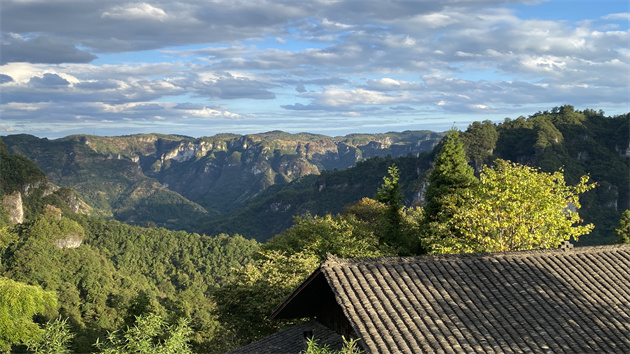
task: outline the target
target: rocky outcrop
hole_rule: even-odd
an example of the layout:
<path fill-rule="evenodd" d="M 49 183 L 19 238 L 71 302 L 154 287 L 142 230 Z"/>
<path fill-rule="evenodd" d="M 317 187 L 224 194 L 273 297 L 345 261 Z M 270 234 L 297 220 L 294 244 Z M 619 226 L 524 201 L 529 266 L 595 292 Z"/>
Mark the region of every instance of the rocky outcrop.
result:
<path fill-rule="evenodd" d="M 28 196 L 35 191 L 41 188 L 43 189 L 41 197 L 45 197 L 52 194 L 60 188 L 52 184 L 46 179 L 38 181 L 34 182 L 25 184 L 22 187 L 22 192 L 26 198 Z"/>
<path fill-rule="evenodd" d="M 183 139 L 179 141 L 155 140 L 155 153 L 142 156 L 139 163 L 145 175 L 156 179 L 164 186 L 209 209 L 231 209 L 246 201 L 273 184 L 290 182 L 306 175 L 319 174 L 322 170 L 345 169 L 364 159 L 377 156 L 404 156 L 431 150 L 440 140 L 441 134 L 420 131 L 401 134 L 395 133 L 375 135 L 355 135 L 347 137 L 329 137 L 310 134 L 292 134 L 277 132 L 249 135 L 220 135 L 195 139 Z"/>
<path fill-rule="evenodd" d="M 63 192 L 59 193 L 59 197 L 66 203 L 72 212 L 77 213 L 89 215 L 92 208 L 86 203 L 81 199 L 79 197 L 75 191 L 70 189 L 63 189 Z"/>
<path fill-rule="evenodd" d="M 15 224 L 20 224 L 24 222 L 24 212 L 22 200 L 22 194 L 18 191 L 13 192 L 13 193 L 6 195 L 2 199 L 2 207 L 7 211 L 10 223 Z"/>
<path fill-rule="evenodd" d="M 73 234 L 69 235 L 65 238 L 61 239 L 57 239 L 53 241 L 57 248 L 62 249 L 73 248 L 77 248 L 81 245 L 83 240 L 81 236 L 76 234 Z"/>
<path fill-rule="evenodd" d="M 196 157 L 200 157 L 204 156 L 208 151 L 212 150 L 213 146 L 212 144 L 204 141 L 199 142 L 201 143 L 181 142 L 176 148 L 166 153 L 161 156 L 161 160 L 163 163 L 167 160 L 173 160 L 177 162 L 184 162 Z"/>

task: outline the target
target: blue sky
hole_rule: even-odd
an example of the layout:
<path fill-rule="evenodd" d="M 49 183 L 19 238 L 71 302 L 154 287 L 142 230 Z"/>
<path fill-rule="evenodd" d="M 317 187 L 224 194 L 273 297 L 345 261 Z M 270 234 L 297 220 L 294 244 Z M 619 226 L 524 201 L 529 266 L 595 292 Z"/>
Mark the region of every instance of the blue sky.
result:
<path fill-rule="evenodd" d="M 4 0 L 1 5 L 0 97 L 0 135 L 25 133 L 52 139 L 72 134 L 118 135 L 140 133 L 169 133 L 200 137 L 226 132 L 244 134 L 277 130 L 338 135 L 424 129 L 443 131 L 455 125 L 464 130 L 472 121 L 489 120 L 497 122 L 566 104 L 605 111 L 609 116 L 630 112 L 630 64 L 629 1 L 511 0 L 451 1 L 317 0 L 257 0 L 172 1 Z"/>

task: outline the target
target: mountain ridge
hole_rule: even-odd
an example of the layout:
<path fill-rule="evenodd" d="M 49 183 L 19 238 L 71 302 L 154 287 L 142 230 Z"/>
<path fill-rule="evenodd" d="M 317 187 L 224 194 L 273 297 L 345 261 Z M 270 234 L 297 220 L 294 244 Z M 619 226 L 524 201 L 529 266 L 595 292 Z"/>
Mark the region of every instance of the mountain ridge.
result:
<path fill-rule="evenodd" d="M 357 161 L 376 156 L 415 154 L 433 149 L 443 134 L 427 131 L 407 131 L 399 133 L 392 132 L 380 134 L 352 134 L 345 137 L 327 137 L 323 135 L 306 133 L 290 134 L 278 130 L 264 133 L 244 135 L 226 134 L 197 138 L 160 134 L 142 134 L 113 137 L 103 137 L 91 135 L 75 135 L 53 140 L 26 135 L 11 135 L 2 137 L 11 152 L 27 156 L 45 171 L 50 180 L 59 185 L 75 188 L 94 209 L 94 215 L 114 218 L 126 222 L 162 226 L 175 229 L 184 228 L 194 220 L 207 217 L 214 217 L 239 208 L 254 196 L 274 184 L 284 184 L 306 175 L 318 174 L 327 169 L 344 169 L 355 165 Z"/>

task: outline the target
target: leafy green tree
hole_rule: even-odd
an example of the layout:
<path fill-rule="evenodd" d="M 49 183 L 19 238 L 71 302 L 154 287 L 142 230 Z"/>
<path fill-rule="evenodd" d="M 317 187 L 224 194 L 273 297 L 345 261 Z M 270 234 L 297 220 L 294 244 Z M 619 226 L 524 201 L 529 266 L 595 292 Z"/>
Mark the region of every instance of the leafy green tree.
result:
<path fill-rule="evenodd" d="M 18 240 L 20 238 L 19 237 L 16 232 L 14 232 L 13 227 L 7 226 L 0 226 L 0 254 L 2 254 L 7 247 Z M 0 265 L 2 265 L 1 260 L 0 258 Z"/>
<path fill-rule="evenodd" d="M 215 348 L 221 348 L 225 351 L 237 348 L 270 334 L 289 324 L 295 323 L 295 321 L 287 321 L 271 320 L 268 315 L 303 281 L 314 271 L 319 264 L 318 258 L 314 255 L 301 252 L 288 255 L 282 252 L 270 250 L 259 252 L 259 258 L 255 263 L 247 265 L 236 272 L 231 282 L 224 286 L 215 290 L 212 296 L 217 303 L 217 310 L 224 329 L 216 339 L 214 344 Z"/>
<path fill-rule="evenodd" d="M 107 342 L 98 342 L 94 345 L 105 354 L 123 354 L 132 353 L 155 354 L 183 354 L 192 353 L 189 343 L 192 331 L 189 327 L 187 319 L 181 319 L 174 325 L 169 325 L 164 321 L 162 317 L 153 313 L 146 314 L 148 315 L 139 316 L 136 320 L 136 324 L 132 327 L 128 327 L 125 331 L 109 333 Z"/>
<path fill-rule="evenodd" d="M 377 217 L 382 218 L 374 225 L 365 222 L 352 215 L 344 215 L 340 214 L 334 215 L 328 214 L 324 216 L 310 216 L 296 217 L 293 226 L 281 234 L 271 239 L 262 248 L 266 250 L 275 250 L 292 254 L 302 252 L 307 252 L 316 256 L 319 261 L 324 261 L 327 252 L 343 258 L 366 257 L 376 257 L 386 255 L 393 255 L 393 249 L 380 243 L 376 228 L 383 225 L 382 214 Z"/>
<path fill-rule="evenodd" d="M 563 140 L 563 136 L 561 132 L 553 125 L 551 117 L 544 115 L 531 118 L 531 120 L 534 124 L 534 128 L 536 132 L 536 141 L 534 144 L 534 148 L 538 151 L 544 150 L 552 145 L 561 143 Z"/>
<path fill-rule="evenodd" d="M 617 237 L 616 243 L 630 243 L 630 210 L 625 210 L 622 215 L 619 221 L 618 227 L 614 230 Z"/>
<path fill-rule="evenodd" d="M 39 341 L 33 341 L 27 344 L 28 348 L 35 353 L 40 354 L 67 354 L 71 353 L 69 343 L 74 337 L 74 336 L 66 319 L 57 318 L 55 321 L 48 321 L 45 326 L 43 335 Z"/>
<path fill-rule="evenodd" d="M 459 189 L 467 188 L 477 182 L 473 169 L 467 163 L 465 152 L 457 130 L 453 129 L 449 133 L 445 140 L 443 145 L 435 160 L 434 166 L 429 174 L 428 179 L 429 184 L 426 190 L 425 199 L 424 215 L 427 221 L 434 221 L 442 210 L 442 197 L 453 193 Z"/>
<path fill-rule="evenodd" d="M 384 204 L 369 198 L 364 198 L 358 202 L 345 208 L 343 216 L 346 218 L 355 218 L 364 224 L 365 228 L 374 233 L 379 242 L 380 256 L 386 256 L 393 255 L 406 256 L 420 253 L 420 246 L 418 241 L 419 225 L 422 214 L 422 208 L 418 207 L 402 207 L 398 212 L 399 223 L 395 237 L 391 237 L 391 225 L 388 216 L 390 209 Z M 365 254 L 356 256 L 358 257 L 378 256 Z M 387 239 L 389 242 L 382 242 Z"/>
<path fill-rule="evenodd" d="M 479 183 L 442 197 L 443 211 L 448 217 L 436 226 L 438 234 L 423 241 L 430 253 L 447 253 L 492 252 L 556 247 L 563 241 L 573 238 L 577 241 L 580 235 L 588 234 L 593 228 L 592 224 L 577 226 L 581 221 L 577 211 L 580 207 L 578 195 L 590 189 L 594 188 L 594 184 L 587 185 L 588 176 L 584 176 L 576 186 L 566 186 L 562 172 L 545 173 L 533 168 L 497 159 L 495 168 L 484 168 L 481 173 Z"/>
<path fill-rule="evenodd" d="M 49 313 L 55 309 L 57 302 L 55 294 L 49 291 L 45 291 L 40 287 L 17 282 L 4 277 L 0 277 L 0 351 L 9 351 L 12 345 L 25 344 L 34 341 L 39 341 L 43 332 L 33 320 L 33 315 Z"/>

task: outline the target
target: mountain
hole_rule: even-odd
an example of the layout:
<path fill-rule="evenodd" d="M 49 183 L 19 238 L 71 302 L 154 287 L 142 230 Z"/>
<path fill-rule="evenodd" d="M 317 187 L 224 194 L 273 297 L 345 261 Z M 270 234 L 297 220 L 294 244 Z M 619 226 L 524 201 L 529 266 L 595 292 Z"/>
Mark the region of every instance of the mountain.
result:
<path fill-rule="evenodd" d="M 74 189 L 91 208 L 91 215 L 101 217 L 113 217 L 124 222 L 143 224 L 155 223 L 170 228 L 178 228 L 184 218 L 199 218 L 207 214 L 204 208 L 188 200 L 177 193 L 170 190 L 154 179 L 144 175 L 137 162 L 117 156 L 112 153 L 100 153 L 90 148 L 89 141 L 84 137 L 71 137 L 56 140 L 40 139 L 26 134 L 3 137 L 9 152 L 27 157 L 43 170 L 50 181 L 57 185 Z"/>
<path fill-rule="evenodd" d="M 341 170 L 325 170 L 319 175 L 310 175 L 302 177 L 288 184 L 274 185 L 253 198 L 244 206 L 218 219 L 208 219 L 197 228 L 211 235 L 219 231 L 234 234 L 239 234 L 264 242 L 292 225 L 294 217 L 306 214 L 317 215 L 342 213 L 344 207 L 355 203 L 365 197 L 373 197 L 388 172 L 388 167 L 394 164 L 399 168 L 406 205 L 420 205 L 424 186 L 423 182 L 426 173 L 430 168 L 434 154 L 430 152 L 422 152 L 418 156 L 410 155 L 396 158 L 390 157 L 376 157 L 358 162 L 356 166 Z"/>
<path fill-rule="evenodd" d="M 8 153 L 6 144 L 0 139 L 0 226 L 19 224 L 35 215 L 40 215 L 47 204 L 60 209 L 76 213 L 86 214 L 90 212 L 91 207 L 81 200 L 75 191 L 69 188 L 62 188 L 50 182 L 45 173 L 35 164 L 26 157 Z"/>
<path fill-rule="evenodd" d="M 274 184 L 284 184 L 307 175 L 316 175 L 325 170 L 345 169 L 365 159 L 377 156 L 417 154 L 431 150 L 443 135 L 427 131 L 411 131 L 381 134 L 355 134 L 342 137 L 330 137 L 306 133 L 294 134 L 275 131 L 253 135 L 220 134 L 211 137 L 195 138 L 171 135 L 149 134 L 114 137 L 76 135 L 54 140 L 42 139 L 26 135 L 14 135 L 3 137 L 10 152 L 28 157 L 42 169 L 53 183 L 75 189 L 93 209 L 92 215 L 114 218 L 121 221 L 147 225 L 157 225 L 175 229 L 187 229 L 198 220 L 215 219 L 246 204 L 252 198 Z"/>

